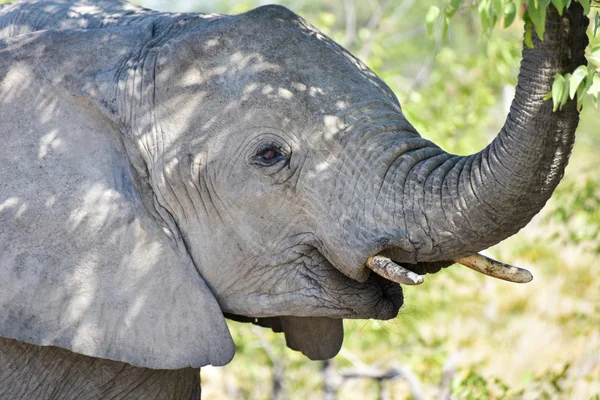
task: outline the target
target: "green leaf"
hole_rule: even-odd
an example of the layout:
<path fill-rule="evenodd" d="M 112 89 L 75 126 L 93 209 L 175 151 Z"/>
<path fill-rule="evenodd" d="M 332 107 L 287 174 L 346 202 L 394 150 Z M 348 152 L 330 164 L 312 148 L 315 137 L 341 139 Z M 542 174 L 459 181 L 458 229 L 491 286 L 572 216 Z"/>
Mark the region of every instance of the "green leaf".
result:
<path fill-rule="evenodd" d="M 587 77 L 588 73 L 587 66 L 581 65 L 574 71 L 570 79 L 569 88 L 569 97 L 573 100 L 577 92 L 579 87 L 586 77 Z"/>
<path fill-rule="evenodd" d="M 494 19 L 496 21 L 497 21 L 502 17 L 504 6 L 505 0 L 493 0 L 491 13 L 493 13 Z"/>
<path fill-rule="evenodd" d="M 589 14 L 590 10 L 590 0 L 578 0 L 580 4 L 581 4 L 584 9 L 584 14 Z"/>
<path fill-rule="evenodd" d="M 565 105 L 569 98 L 569 94 L 571 74 L 569 73 L 568 73 L 564 75 L 564 84 L 562 94 L 562 96 L 560 100 L 560 110 Z"/>
<path fill-rule="evenodd" d="M 600 66 L 600 46 L 596 46 L 590 50 L 590 54 L 587 58 L 590 63 L 595 65 L 596 66 Z"/>
<path fill-rule="evenodd" d="M 490 8 L 489 0 L 482 0 L 479 4 L 478 9 L 478 13 L 479 13 L 482 26 L 484 32 L 487 33 L 489 32 L 492 25 L 490 22 L 489 13 L 489 6 Z"/>
<path fill-rule="evenodd" d="M 578 89 L 577 98 L 577 110 L 580 111 L 581 111 L 585 97 L 584 94 L 584 87 L 581 87 L 581 94 L 578 92 L 580 92 Z"/>
<path fill-rule="evenodd" d="M 526 26 L 525 37 L 524 42 L 525 40 L 525 45 L 529 48 L 533 48 L 532 33 L 532 26 L 531 24 L 527 24 Z"/>
<path fill-rule="evenodd" d="M 434 25 L 441 12 L 439 7 L 435 6 L 431 6 L 427 12 L 426 16 L 425 16 L 427 28 L 428 35 L 430 36 L 434 33 L 433 32 Z"/>
<path fill-rule="evenodd" d="M 588 76 L 586 80 L 586 83 L 584 92 L 587 93 L 588 93 L 588 91 L 592 85 L 593 83 L 593 78 L 595 74 L 595 72 L 593 71 L 588 71 Z"/>
<path fill-rule="evenodd" d="M 543 40 L 545 29 L 546 14 L 546 10 L 547 4 L 545 0 L 540 1 L 534 0 L 528 0 L 527 7 L 527 13 L 529 17 L 535 28 L 537 34 L 541 41 Z"/>
<path fill-rule="evenodd" d="M 446 41 L 447 37 L 448 30 L 450 19 L 450 17 L 446 16 L 443 19 L 442 38 L 443 41 Z"/>
<path fill-rule="evenodd" d="M 540 1 L 540 8 L 539 6 L 540 14 L 540 22 L 539 26 L 536 26 L 536 31 L 539 37 L 543 42 L 544 38 L 545 29 L 547 9 L 548 2 L 547 4 L 545 0 Z"/>
<path fill-rule="evenodd" d="M 597 98 L 600 93 L 600 77 L 598 74 L 594 74 L 592 79 L 592 83 L 589 88 L 587 92 L 587 93 L 595 97 L 593 98 Z"/>
<path fill-rule="evenodd" d="M 516 16 L 517 8 L 516 4 L 511 2 L 505 5 L 504 10 L 504 20 L 503 27 L 506 28 L 510 26 L 513 22 Z"/>
<path fill-rule="evenodd" d="M 595 107 L 598 108 L 600 104 L 600 95 L 599 97 L 600 91 L 600 77 L 596 74 L 594 74 L 592 79 L 592 83 L 587 91 L 587 94 L 592 95 L 595 101 Z M 590 79 L 590 77 L 587 78 Z"/>
<path fill-rule="evenodd" d="M 501 0 L 480 0 L 478 3 L 478 11 L 480 18 L 483 30 L 486 35 L 490 36 L 495 25 L 498 20 L 501 16 L 502 4 Z"/>
<path fill-rule="evenodd" d="M 563 10 L 566 4 L 566 1 L 564 0 L 552 0 L 552 3 L 558 11 L 561 16 L 563 15 Z"/>
<path fill-rule="evenodd" d="M 565 78 L 560 74 L 555 74 L 554 80 L 551 93 L 553 101 L 553 111 L 559 110 L 558 109 L 561 104 L 561 101 L 563 97 L 565 84 Z"/>
<path fill-rule="evenodd" d="M 463 0 L 451 0 L 450 3 L 449 7 L 446 8 L 445 13 L 448 18 L 452 18 L 456 13 L 459 9 L 463 2 Z"/>
<path fill-rule="evenodd" d="M 597 11 L 595 15 L 594 30 L 594 36 L 596 36 L 598 29 L 600 26 L 600 13 Z"/>
<path fill-rule="evenodd" d="M 583 104 L 585 98 L 585 94 L 588 88 L 588 80 L 591 85 L 591 79 L 586 79 L 583 83 L 583 84 L 578 87 L 577 92 L 577 109 L 581 111 Z"/>
<path fill-rule="evenodd" d="M 445 15 L 447 18 L 451 18 L 455 15 L 458 10 L 456 9 L 450 8 L 452 7 L 447 7 L 445 10 Z"/>

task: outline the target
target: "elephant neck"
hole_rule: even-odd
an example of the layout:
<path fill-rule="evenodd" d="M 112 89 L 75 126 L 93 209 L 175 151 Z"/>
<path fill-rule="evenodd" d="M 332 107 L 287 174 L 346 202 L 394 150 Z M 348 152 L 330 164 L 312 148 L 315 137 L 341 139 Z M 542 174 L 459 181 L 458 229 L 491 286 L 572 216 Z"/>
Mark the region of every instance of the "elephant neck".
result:
<path fill-rule="evenodd" d="M 65 400 L 74 400 L 82 398 L 115 399 L 127 398 L 178 399 L 200 399 L 200 380 L 199 369 L 189 368 L 174 370 L 158 370 L 136 367 L 125 363 L 79 355 L 68 350 L 56 347 L 43 347 L 26 343 L 11 339 L 0 338 L 0 358 L 4 362 L 0 372 L 0 398 L 21 399 L 59 398 Z"/>

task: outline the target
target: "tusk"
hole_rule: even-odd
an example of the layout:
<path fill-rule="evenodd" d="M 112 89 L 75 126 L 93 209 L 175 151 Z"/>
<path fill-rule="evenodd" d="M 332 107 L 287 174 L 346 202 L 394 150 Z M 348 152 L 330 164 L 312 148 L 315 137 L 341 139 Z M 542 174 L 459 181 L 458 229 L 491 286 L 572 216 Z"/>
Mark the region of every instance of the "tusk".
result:
<path fill-rule="evenodd" d="M 388 258 L 381 256 L 374 256 L 367 259 L 366 266 L 375 273 L 387 279 L 396 283 L 408 285 L 418 285 L 424 282 L 424 277 L 395 263 Z"/>
<path fill-rule="evenodd" d="M 496 278 L 516 283 L 525 283 L 529 282 L 534 278 L 528 270 L 506 264 L 487 257 L 480 254 L 476 254 L 471 256 L 458 259 L 456 262 L 483 274 Z"/>

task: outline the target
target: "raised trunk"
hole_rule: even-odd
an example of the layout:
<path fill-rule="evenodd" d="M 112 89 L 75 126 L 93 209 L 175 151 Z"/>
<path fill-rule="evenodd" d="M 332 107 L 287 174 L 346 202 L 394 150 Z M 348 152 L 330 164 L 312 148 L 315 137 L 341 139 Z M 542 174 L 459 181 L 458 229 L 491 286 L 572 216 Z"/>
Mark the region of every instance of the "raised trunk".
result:
<path fill-rule="evenodd" d="M 563 175 L 573 143 L 579 116 L 575 101 L 569 101 L 561 111 L 552 112 L 552 101 L 542 100 L 551 89 L 555 73 L 570 73 L 578 66 L 585 63 L 584 50 L 587 44 L 586 28 L 589 22 L 578 3 L 574 2 L 561 18 L 554 7 L 549 6 L 545 39 L 541 42 L 534 32 L 534 49 L 524 48 L 516 95 L 506 122 L 500 133 L 490 145 L 479 153 L 466 157 L 438 157 L 419 164 L 413 168 L 404 192 L 411 201 L 406 203 L 404 212 L 408 224 L 421 227 L 423 231 L 418 238 L 430 238 L 413 256 L 415 261 L 431 261 L 443 259 L 455 259 L 475 253 L 508 237 L 520 230 L 545 204 Z"/>

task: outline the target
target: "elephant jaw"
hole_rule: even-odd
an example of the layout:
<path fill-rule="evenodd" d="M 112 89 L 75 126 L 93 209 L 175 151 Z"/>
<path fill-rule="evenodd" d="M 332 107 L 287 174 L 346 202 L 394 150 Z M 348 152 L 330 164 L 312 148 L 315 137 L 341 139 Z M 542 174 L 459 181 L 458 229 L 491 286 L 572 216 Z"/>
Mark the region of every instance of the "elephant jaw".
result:
<path fill-rule="evenodd" d="M 500 262 L 479 254 L 475 254 L 471 256 L 457 259 L 456 262 L 483 274 L 499 279 L 516 283 L 525 283 L 529 282 L 534 278 L 528 270 Z M 380 255 L 367 258 L 366 267 L 378 275 L 398 284 L 413 285 L 418 285 L 423 283 L 424 279 L 422 275 L 416 273 L 407 268 L 396 263 L 390 259 Z"/>
<path fill-rule="evenodd" d="M 304 317 L 280 316 L 281 329 L 285 336 L 286 344 L 289 348 L 300 352 L 312 360 L 325 360 L 335 357 L 341 348 L 343 340 L 343 320 L 324 317 Z"/>
<path fill-rule="evenodd" d="M 317 317 L 280 316 L 270 317 L 254 318 L 235 314 L 224 313 L 225 317 L 232 320 L 240 322 L 247 322 L 270 329 L 274 332 L 284 334 L 287 346 L 291 349 L 300 352 L 312 360 L 326 360 L 335 357 L 341 348 L 343 341 L 344 334 L 343 325 L 343 319 L 339 318 Z"/>

